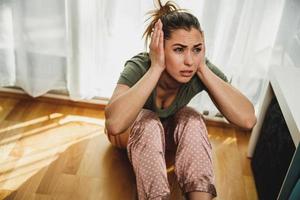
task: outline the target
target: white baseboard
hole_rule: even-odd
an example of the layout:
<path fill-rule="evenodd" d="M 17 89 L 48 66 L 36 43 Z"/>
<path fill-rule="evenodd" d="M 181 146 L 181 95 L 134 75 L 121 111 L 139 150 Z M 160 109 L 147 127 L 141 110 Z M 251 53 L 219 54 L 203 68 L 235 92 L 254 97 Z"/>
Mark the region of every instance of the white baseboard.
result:
<path fill-rule="evenodd" d="M 67 94 L 63 94 L 53 93 L 49 92 L 39 97 L 43 97 L 56 99 L 67 100 L 76 102 L 80 102 L 92 104 L 101 105 L 107 105 L 109 99 L 105 98 L 95 98 L 88 100 L 83 100 L 75 101 L 70 98 Z M 16 88 L 8 88 L 0 87 L 0 92 L 7 92 L 17 94 L 27 94 L 22 89 Z"/>

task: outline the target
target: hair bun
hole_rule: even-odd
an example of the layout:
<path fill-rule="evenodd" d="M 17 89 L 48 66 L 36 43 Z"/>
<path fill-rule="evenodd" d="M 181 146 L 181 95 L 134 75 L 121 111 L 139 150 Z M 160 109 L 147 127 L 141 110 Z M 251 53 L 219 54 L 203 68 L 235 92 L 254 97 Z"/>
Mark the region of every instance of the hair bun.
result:
<path fill-rule="evenodd" d="M 156 11 L 158 16 L 157 17 L 159 18 L 167 14 L 175 11 L 179 9 L 178 8 L 174 2 L 168 1 L 163 5 L 162 4 L 160 0 L 158 1 L 159 5 L 159 9 Z"/>
<path fill-rule="evenodd" d="M 145 37 L 145 47 L 147 47 L 148 40 L 151 38 L 151 35 L 156 22 L 160 19 L 163 25 L 162 32 L 163 30 L 164 35 L 164 39 L 169 39 L 173 30 L 181 29 L 190 30 L 192 27 L 195 28 L 201 32 L 201 29 L 200 24 L 197 18 L 191 14 L 189 13 L 184 9 L 180 9 L 175 3 L 171 1 L 167 1 L 164 5 L 161 2 L 161 0 L 157 0 L 157 3 L 155 4 L 157 8 L 146 13 L 150 15 L 148 19 L 145 21 L 151 20 L 144 33 L 143 32 L 143 37 Z"/>

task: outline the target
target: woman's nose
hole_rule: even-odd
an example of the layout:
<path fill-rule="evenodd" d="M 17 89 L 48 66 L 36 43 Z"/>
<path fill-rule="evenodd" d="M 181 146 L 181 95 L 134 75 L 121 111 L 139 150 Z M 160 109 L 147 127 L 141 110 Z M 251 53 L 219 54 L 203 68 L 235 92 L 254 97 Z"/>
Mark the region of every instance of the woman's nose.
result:
<path fill-rule="evenodd" d="M 192 53 L 187 52 L 189 53 L 186 53 L 184 61 L 184 64 L 188 66 L 192 66 L 193 64 L 193 58 L 191 54 Z"/>

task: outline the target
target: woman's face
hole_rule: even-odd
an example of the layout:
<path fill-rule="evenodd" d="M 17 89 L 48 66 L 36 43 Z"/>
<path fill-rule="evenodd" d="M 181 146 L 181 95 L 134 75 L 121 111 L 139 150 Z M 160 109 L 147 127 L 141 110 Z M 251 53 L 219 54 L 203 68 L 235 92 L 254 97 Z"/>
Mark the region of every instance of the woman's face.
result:
<path fill-rule="evenodd" d="M 185 83 L 191 80 L 191 79 L 195 74 L 200 63 L 202 58 L 201 55 L 201 51 L 203 51 L 204 43 L 203 37 L 199 30 L 193 28 L 189 31 L 182 29 L 175 30 L 171 33 L 171 37 L 167 40 L 165 40 L 164 49 L 165 55 L 166 71 L 177 81 L 181 83 Z"/>

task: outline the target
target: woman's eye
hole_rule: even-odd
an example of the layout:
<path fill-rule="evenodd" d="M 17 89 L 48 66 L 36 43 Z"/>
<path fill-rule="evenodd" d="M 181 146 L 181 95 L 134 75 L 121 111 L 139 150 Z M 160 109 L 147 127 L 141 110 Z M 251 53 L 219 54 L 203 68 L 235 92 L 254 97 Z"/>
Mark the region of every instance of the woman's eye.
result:
<path fill-rule="evenodd" d="M 197 53 L 201 52 L 201 48 L 196 48 L 195 47 L 194 52 Z"/>
<path fill-rule="evenodd" d="M 183 52 L 183 48 L 175 48 L 174 51 L 178 53 L 179 53 Z"/>

